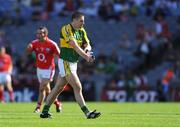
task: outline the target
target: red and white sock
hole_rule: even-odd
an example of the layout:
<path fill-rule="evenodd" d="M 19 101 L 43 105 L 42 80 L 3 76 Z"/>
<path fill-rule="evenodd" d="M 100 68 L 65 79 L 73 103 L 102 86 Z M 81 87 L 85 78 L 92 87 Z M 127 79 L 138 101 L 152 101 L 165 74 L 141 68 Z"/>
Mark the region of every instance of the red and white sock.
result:
<path fill-rule="evenodd" d="M 40 109 L 41 108 L 41 104 L 42 103 L 38 102 L 36 108 L 36 109 Z"/>
<path fill-rule="evenodd" d="M 55 107 L 59 107 L 61 103 L 56 99 L 54 102 L 54 104 L 57 106 Z"/>

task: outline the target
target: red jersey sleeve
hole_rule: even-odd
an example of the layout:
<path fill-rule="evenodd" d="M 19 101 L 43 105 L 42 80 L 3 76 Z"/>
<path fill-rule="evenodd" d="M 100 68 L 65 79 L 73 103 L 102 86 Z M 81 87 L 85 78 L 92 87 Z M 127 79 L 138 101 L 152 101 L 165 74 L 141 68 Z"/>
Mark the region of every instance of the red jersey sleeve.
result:
<path fill-rule="evenodd" d="M 60 53 L 60 50 L 58 46 L 55 42 L 51 40 L 52 45 L 53 43 L 52 47 L 54 54 L 59 57 Z"/>
<path fill-rule="evenodd" d="M 30 50 L 34 51 L 35 50 L 36 40 L 32 41 L 30 44 L 32 45 L 32 49 Z"/>

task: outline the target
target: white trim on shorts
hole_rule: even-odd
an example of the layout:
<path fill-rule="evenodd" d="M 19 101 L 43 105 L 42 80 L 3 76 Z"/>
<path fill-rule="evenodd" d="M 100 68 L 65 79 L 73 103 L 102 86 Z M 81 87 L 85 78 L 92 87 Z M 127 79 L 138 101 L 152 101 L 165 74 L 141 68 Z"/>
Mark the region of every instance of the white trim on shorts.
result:
<path fill-rule="evenodd" d="M 62 78 L 63 77 L 71 73 L 77 73 L 77 62 L 71 63 L 73 62 L 64 61 L 64 60 L 59 58 L 58 61 L 59 74 Z"/>

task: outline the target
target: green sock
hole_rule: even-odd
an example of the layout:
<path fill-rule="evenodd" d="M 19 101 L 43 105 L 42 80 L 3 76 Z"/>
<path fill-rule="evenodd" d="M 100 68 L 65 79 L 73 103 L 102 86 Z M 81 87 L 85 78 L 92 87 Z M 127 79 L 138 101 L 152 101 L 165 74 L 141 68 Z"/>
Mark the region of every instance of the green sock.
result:
<path fill-rule="evenodd" d="M 43 107 L 42 113 L 48 113 L 50 106 L 46 105 Z"/>
<path fill-rule="evenodd" d="M 81 109 L 84 113 L 85 114 L 86 114 L 90 111 L 89 110 L 86 106 L 82 106 Z"/>

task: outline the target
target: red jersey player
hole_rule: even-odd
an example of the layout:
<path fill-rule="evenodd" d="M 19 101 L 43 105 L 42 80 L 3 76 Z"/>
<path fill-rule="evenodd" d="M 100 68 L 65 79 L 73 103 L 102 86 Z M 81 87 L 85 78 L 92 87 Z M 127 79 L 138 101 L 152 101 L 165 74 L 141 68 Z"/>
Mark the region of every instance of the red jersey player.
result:
<path fill-rule="evenodd" d="M 5 101 L 4 98 L 4 87 L 6 86 L 9 93 L 11 103 L 12 102 L 14 101 L 13 87 L 12 89 L 11 75 L 13 66 L 11 56 L 7 54 L 6 55 L 6 50 L 4 46 L 1 46 L 0 49 L 0 102 L 4 102 Z"/>
<path fill-rule="evenodd" d="M 36 108 L 34 112 L 39 113 L 40 111 L 41 105 L 44 100 L 45 96 L 47 97 L 50 92 L 51 92 L 50 83 L 53 79 L 53 77 L 55 72 L 55 68 L 54 57 L 55 56 L 59 57 L 60 51 L 56 43 L 50 39 L 48 37 L 48 31 L 46 27 L 41 27 L 37 29 L 37 34 L 36 32 L 37 38 L 37 39 L 28 44 L 27 49 L 28 52 L 30 53 L 34 52 L 36 54 L 36 58 L 37 76 L 40 84 L 39 89 L 39 95 L 37 104 Z M 61 108 L 61 104 L 57 99 L 53 102 L 56 106 L 56 111 L 59 112 L 60 112 Z"/>

